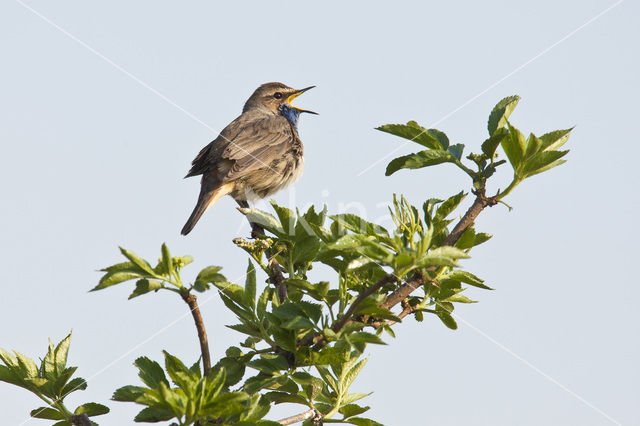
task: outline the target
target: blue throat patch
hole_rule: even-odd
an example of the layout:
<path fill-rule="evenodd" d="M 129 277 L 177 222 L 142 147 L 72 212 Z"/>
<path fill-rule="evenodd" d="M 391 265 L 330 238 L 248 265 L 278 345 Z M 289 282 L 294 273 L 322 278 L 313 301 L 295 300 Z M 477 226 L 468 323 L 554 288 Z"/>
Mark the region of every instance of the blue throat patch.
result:
<path fill-rule="evenodd" d="M 297 125 L 299 117 L 301 111 L 294 108 L 287 104 L 284 103 L 280 106 L 279 111 L 280 115 L 284 116 L 297 130 Z"/>

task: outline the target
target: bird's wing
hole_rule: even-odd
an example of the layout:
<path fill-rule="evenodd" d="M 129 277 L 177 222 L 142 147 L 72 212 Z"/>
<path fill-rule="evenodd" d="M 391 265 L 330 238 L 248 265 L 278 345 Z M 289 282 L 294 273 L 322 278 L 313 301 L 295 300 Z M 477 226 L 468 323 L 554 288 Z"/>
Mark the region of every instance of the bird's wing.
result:
<path fill-rule="evenodd" d="M 295 141 L 296 136 L 289 122 L 282 116 L 257 112 L 248 111 L 229 124 L 216 139 L 201 151 L 193 162 L 193 166 L 187 177 L 215 170 L 220 171 L 224 169 L 224 175 L 218 177 L 224 183 L 241 177 L 255 170 L 269 168 L 273 160 L 280 158 L 290 149 Z M 230 164 L 228 168 L 220 167 L 222 162 Z"/>

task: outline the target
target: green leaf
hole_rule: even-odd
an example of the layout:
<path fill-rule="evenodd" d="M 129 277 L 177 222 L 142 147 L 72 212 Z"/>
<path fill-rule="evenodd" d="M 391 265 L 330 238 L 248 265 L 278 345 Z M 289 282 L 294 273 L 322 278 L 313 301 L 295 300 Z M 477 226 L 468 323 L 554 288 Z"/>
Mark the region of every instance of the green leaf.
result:
<path fill-rule="evenodd" d="M 57 410 L 49 407 L 40 407 L 35 409 L 30 412 L 30 416 L 34 418 L 53 420 L 64 420 L 65 416 Z"/>
<path fill-rule="evenodd" d="M 477 301 L 474 301 L 461 294 L 455 294 L 451 296 L 441 300 L 442 302 L 461 303 L 477 303 Z"/>
<path fill-rule="evenodd" d="M 540 151 L 543 142 L 532 133 L 528 137 L 526 149 L 524 156 L 525 162 L 536 154 Z"/>
<path fill-rule="evenodd" d="M 504 98 L 498 102 L 491 112 L 488 121 L 488 127 L 489 136 L 491 136 L 495 133 L 497 129 L 504 127 L 510 115 L 517 105 L 520 100 L 520 96 L 515 95 Z"/>
<path fill-rule="evenodd" d="M 256 304 L 256 271 L 250 259 L 248 263 L 246 279 L 244 292 L 247 305 L 253 309 Z"/>
<path fill-rule="evenodd" d="M 209 289 L 209 284 L 224 283 L 228 280 L 223 275 L 218 272 L 223 268 L 218 266 L 207 266 L 199 272 L 194 283 L 193 288 L 198 291 L 202 292 Z"/>
<path fill-rule="evenodd" d="M 267 400 L 276 404 L 283 403 L 294 403 L 303 405 L 308 406 L 307 400 L 303 397 L 299 395 L 295 395 L 283 392 L 275 391 L 265 393 L 265 397 Z"/>
<path fill-rule="evenodd" d="M 245 364 L 235 359 L 229 357 L 225 357 L 220 360 L 216 365 L 224 368 L 225 373 L 225 378 L 224 385 L 228 387 L 237 384 L 241 380 L 244 375 L 245 371 Z"/>
<path fill-rule="evenodd" d="M 9 368 L 0 364 L 0 381 L 1 381 L 21 387 L 26 388 L 27 385 L 25 383 L 19 375 L 15 373 Z"/>
<path fill-rule="evenodd" d="M 370 408 L 369 406 L 363 407 L 356 404 L 349 404 L 342 406 L 339 411 L 344 416 L 345 420 L 346 418 L 361 414 L 369 410 Z"/>
<path fill-rule="evenodd" d="M 386 343 L 381 340 L 379 336 L 368 332 L 358 332 L 351 334 L 347 337 L 349 341 L 354 342 L 360 342 L 386 345 Z"/>
<path fill-rule="evenodd" d="M 473 286 L 489 290 L 493 290 L 493 289 L 485 285 L 483 280 L 471 273 L 465 271 L 459 270 L 454 270 L 445 277 L 449 278 L 454 279 Z"/>
<path fill-rule="evenodd" d="M 23 355 L 19 352 L 14 350 L 20 370 L 24 378 L 33 378 L 38 377 L 38 369 L 34 361 L 27 357 Z"/>
<path fill-rule="evenodd" d="M 52 384 L 52 389 L 55 395 L 64 397 L 65 395 L 61 392 L 64 387 L 68 381 L 78 368 L 76 367 L 68 367 L 61 371 L 58 376 Z"/>
<path fill-rule="evenodd" d="M 444 202 L 437 208 L 435 216 L 437 219 L 444 220 L 457 208 L 461 201 L 465 198 L 467 194 L 463 190 L 461 192 L 449 198 Z"/>
<path fill-rule="evenodd" d="M 73 413 L 77 415 L 81 414 L 85 414 L 90 417 L 102 415 L 109 413 L 109 408 L 103 405 L 98 403 L 91 402 L 79 405 Z"/>
<path fill-rule="evenodd" d="M 263 211 L 257 209 L 251 208 L 238 208 L 246 216 L 249 221 L 258 225 L 267 230 L 280 237 L 286 237 L 286 234 L 279 221 L 272 215 Z"/>
<path fill-rule="evenodd" d="M 281 325 L 282 328 L 292 330 L 312 328 L 314 327 L 314 323 L 313 323 L 308 319 L 301 316 L 296 317 L 291 319 L 285 322 Z"/>
<path fill-rule="evenodd" d="M 150 280 L 146 279 L 141 279 L 136 282 L 136 287 L 127 299 L 131 299 L 142 295 L 152 291 L 158 290 L 163 287 L 163 283 L 159 281 L 154 280 Z"/>
<path fill-rule="evenodd" d="M 358 426 L 384 426 L 382 424 L 370 419 L 366 418 L 356 417 L 354 417 L 349 419 L 345 422 Z"/>
<path fill-rule="evenodd" d="M 342 382 L 343 387 L 345 390 L 349 389 L 355 379 L 367 363 L 368 359 L 367 357 L 356 364 L 345 373 Z M 358 414 L 360 413 L 355 413 Z"/>
<path fill-rule="evenodd" d="M 65 396 L 75 391 L 80 390 L 86 390 L 87 386 L 87 383 L 85 379 L 79 377 L 71 380 L 64 386 L 60 392 L 60 395 Z"/>
<path fill-rule="evenodd" d="M 162 382 L 169 387 L 169 383 L 160 364 L 146 357 L 138 357 L 134 363 L 139 369 L 139 376 L 144 383 L 151 388 L 157 388 Z"/>
<path fill-rule="evenodd" d="M 293 263 L 296 265 L 312 261 L 314 260 L 320 249 L 321 245 L 320 241 L 316 235 L 305 237 L 298 241 L 294 244 L 293 255 Z"/>
<path fill-rule="evenodd" d="M 566 143 L 569 137 L 570 133 L 573 129 L 573 128 L 562 130 L 558 130 L 547 133 L 541 136 L 540 139 L 542 142 L 542 149 L 551 151 L 552 150 L 556 150 Z"/>
<path fill-rule="evenodd" d="M 120 248 L 121 253 L 135 265 L 151 276 L 154 276 L 155 274 L 152 267 L 147 261 L 141 258 L 133 252 L 121 247 Z"/>
<path fill-rule="evenodd" d="M 264 354 L 259 358 L 251 361 L 247 363 L 247 366 L 254 368 L 266 374 L 271 375 L 277 372 L 284 370 L 288 370 L 289 365 L 286 359 L 281 355 L 268 354 Z"/>
<path fill-rule="evenodd" d="M 447 246 L 443 246 L 429 251 L 425 256 L 418 260 L 418 265 L 422 267 L 431 266 L 457 266 L 456 262 L 458 259 L 470 257 L 464 251 L 454 247 Z"/>
<path fill-rule="evenodd" d="M 147 407 L 139 412 L 134 419 L 135 422 L 156 422 L 167 421 L 172 419 L 176 416 L 168 409 L 159 407 Z"/>
<path fill-rule="evenodd" d="M 446 162 L 455 162 L 455 157 L 446 151 L 434 150 L 425 150 L 420 152 L 396 158 L 389 163 L 386 170 L 385 175 L 388 176 L 403 168 L 415 169 L 440 164 Z"/>
<path fill-rule="evenodd" d="M 279 206 L 274 200 L 271 200 L 271 204 L 277 215 L 281 225 L 284 232 L 287 236 L 291 236 L 295 235 L 295 227 L 296 217 L 293 211 L 287 208 Z"/>
<path fill-rule="evenodd" d="M 420 126 L 414 121 L 409 121 L 406 125 L 398 124 L 388 124 L 375 128 L 378 130 L 398 136 L 415 142 L 428 148 L 440 150 L 448 148 L 441 144 L 443 133 L 433 129 L 428 130 Z"/>
<path fill-rule="evenodd" d="M 524 176 L 529 177 L 547 170 L 563 163 L 564 161 L 560 162 L 559 159 L 566 155 L 570 151 L 566 150 L 567 151 L 544 151 L 539 153 L 525 164 L 522 172 Z"/>
<path fill-rule="evenodd" d="M 489 159 L 493 159 L 493 158 L 498 147 L 503 139 L 508 133 L 504 128 L 500 128 L 491 136 L 482 143 L 481 147 L 482 151 Z"/>
<path fill-rule="evenodd" d="M 438 141 L 440 145 L 444 150 L 448 149 L 450 143 L 448 138 L 447 135 L 443 132 L 439 130 L 435 129 L 428 129 L 427 128 L 426 133 Z"/>
<path fill-rule="evenodd" d="M 174 271 L 173 259 L 172 258 L 169 250 L 166 244 L 167 243 L 163 243 L 161 247 L 162 258 L 162 262 L 165 270 L 167 271 L 167 275 L 171 278 L 171 275 Z"/>
<path fill-rule="evenodd" d="M 136 271 L 124 270 L 119 270 L 107 272 L 100 280 L 97 286 L 89 291 L 95 291 L 99 290 L 133 279 L 137 279 L 142 277 L 141 271 L 137 273 L 138 269 L 136 267 Z"/>
<path fill-rule="evenodd" d="M 448 147 L 447 151 L 452 155 L 459 160 L 461 159 L 464 148 L 464 144 L 456 144 Z"/>
<path fill-rule="evenodd" d="M 69 352 L 69 347 L 71 344 L 71 332 L 65 338 L 61 340 L 56 347 L 54 354 L 56 374 L 60 374 L 64 370 L 67 365 L 67 356 Z"/>
<path fill-rule="evenodd" d="M 526 147 L 526 140 L 524 136 L 517 128 L 513 127 L 507 122 L 510 134 L 501 141 L 501 145 L 514 170 L 517 170 L 520 166 L 522 162 Z"/>
<path fill-rule="evenodd" d="M 111 399 L 115 401 L 126 402 L 135 402 L 137 399 L 145 394 L 145 388 L 131 385 L 127 385 L 120 388 L 115 391 Z"/>
<path fill-rule="evenodd" d="M 453 330 L 457 329 L 457 324 L 453 317 L 452 317 L 450 313 L 445 310 L 437 310 L 436 314 L 445 325 L 449 328 Z"/>
<path fill-rule="evenodd" d="M 174 383 L 186 391 L 195 386 L 200 378 L 191 372 L 177 357 L 173 356 L 166 351 L 163 351 L 165 358 L 165 369 Z"/>
<path fill-rule="evenodd" d="M 372 394 L 374 392 L 372 392 L 367 394 L 361 393 L 353 393 L 349 394 L 343 398 L 342 403 L 346 405 L 347 404 L 349 404 L 366 397 Z"/>

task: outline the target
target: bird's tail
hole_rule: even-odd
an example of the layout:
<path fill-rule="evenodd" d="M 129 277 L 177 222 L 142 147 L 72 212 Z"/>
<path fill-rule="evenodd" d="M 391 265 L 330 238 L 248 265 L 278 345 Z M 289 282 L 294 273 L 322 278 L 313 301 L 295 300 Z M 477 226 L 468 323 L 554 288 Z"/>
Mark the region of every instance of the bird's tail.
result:
<path fill-rule="evenodd" d="M 208 188 L 203 183 L 196 206 L 191 215 L 182 229 L 181 234 L 186 235 L 192 230 L 198 221 L 208 208 L 210 207 L 222 197 L 233 190 L 233 183 L 228 183 L 212 190 Z"/>

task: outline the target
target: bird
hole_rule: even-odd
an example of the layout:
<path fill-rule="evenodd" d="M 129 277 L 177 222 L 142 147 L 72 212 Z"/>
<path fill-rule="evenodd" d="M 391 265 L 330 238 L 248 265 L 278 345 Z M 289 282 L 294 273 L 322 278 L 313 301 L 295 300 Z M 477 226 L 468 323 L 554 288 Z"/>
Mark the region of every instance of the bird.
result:
<path fill-rule="evenodd" d="M 297 90 L 277 81 L 263 84 L 257 88 L 245 103 L 241 114 L 221 131 L 218 137 L 202 149 L 192 162 L 192 166 L 185 178 L 202 175 L 200 193 L 195 207 L 181 231 L 182 236 L 189 234 L 205 211 L 225 195 L 229 195 L 242 207 L 249 207 L 248 201 L 264 198 L 275 193 L 296 181 L 301 175 L 304 167 L 303 148 L 297 129 L 300 113 L 318 114 L 315 112 L 291 106 L 292 100 L 315 86 Z"/>

